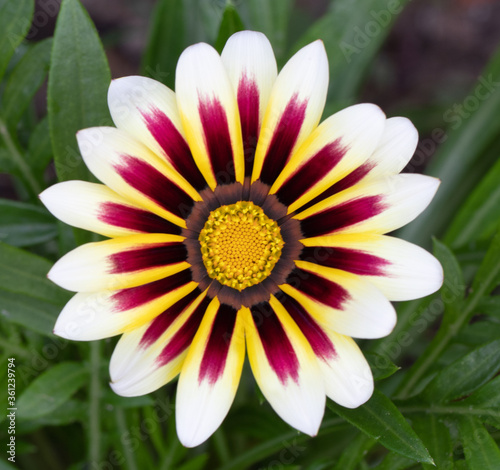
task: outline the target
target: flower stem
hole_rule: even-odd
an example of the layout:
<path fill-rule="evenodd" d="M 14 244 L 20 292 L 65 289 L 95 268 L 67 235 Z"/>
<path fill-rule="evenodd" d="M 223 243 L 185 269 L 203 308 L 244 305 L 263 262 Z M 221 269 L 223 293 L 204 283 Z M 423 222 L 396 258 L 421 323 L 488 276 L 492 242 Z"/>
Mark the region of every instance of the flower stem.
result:
<path fill-rule="evenodd" d="M 136 465 L 134 453 L 130 447 L 130 446 L 123 442 L 123 450 L 125 458 L 125 468 L 129 470 L 138 470 L 137 463 Z M 125 435 L 128 430 L 124 412 L 122 408 L 116 408 L 115 413 L 115 417 L 117 425 L 118 430 L 121 436 Z"/>
<path fill-rule="evenodd" d="M 90 343 L 90 363 L 91 373 L 89 389 L 89 425 L 88 429 L 89 449 L 89 459 L 91 466 L 94 464 L 99 464 L 101 453 L 100 399 L 100 355 L 101 345 L 100 341 L 95 341 Z"/>
<path fill-rule="evenodd" d="M 42 191 L 42 188 L 36 179 L 31 169 L 24 159 L 20 150 L 9 131 L 6 124 L 2 118 L 0 118 L 0 133 L 13 161 L 19 170 L 23 177 L 23 178 L 28 185 L 32 193 L 36 195 Z"/>

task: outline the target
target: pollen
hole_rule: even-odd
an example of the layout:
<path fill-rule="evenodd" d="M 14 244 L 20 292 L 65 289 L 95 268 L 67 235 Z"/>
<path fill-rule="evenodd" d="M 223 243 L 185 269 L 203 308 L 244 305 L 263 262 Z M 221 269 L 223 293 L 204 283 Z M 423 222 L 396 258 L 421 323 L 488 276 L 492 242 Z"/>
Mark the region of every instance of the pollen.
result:
<path fill-rule="evenodd" d="M 241 201 L 234 204 L 222 206 L 211 212 L 200 234 L 199 239 L 203 261 L 209 276 L 222 284 L 241 291 L 246 288 L 260 283 L 270 275 L 274 267 L 280 258 L 284 242 L 277 222 L 269 218 L 259 206 L 247 201 Z"/>

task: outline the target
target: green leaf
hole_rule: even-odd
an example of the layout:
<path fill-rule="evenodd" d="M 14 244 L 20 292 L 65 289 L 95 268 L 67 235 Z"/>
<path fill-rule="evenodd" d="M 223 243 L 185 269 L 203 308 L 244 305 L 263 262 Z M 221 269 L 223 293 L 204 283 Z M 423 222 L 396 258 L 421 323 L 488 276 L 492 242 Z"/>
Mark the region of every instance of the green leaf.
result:
<path fill-rule="evenodd" d="M 46 275 L 52 264 L 44 259 L 22 250 L 0 242 L 0 264 L 2 268 L 0 272 L 0 302 L 2 315 L 10 321 L 30 329 L 51 336 L 55 320 L 63 305 L 69 298 L 69 294 L 48 280 Z"/>
<path fill-rule="evenodd" d="M 466 460 L 469 470 L 492 470 L 500 468 L 500 449 L 489 433 L 479 421 L 470 417 L 461 417 L 459 421 L 459 430 L 464 449 Z"/>
<path fill-rule="evenodd" d="M 175 82 L 175 70 L 179 56 L 186 47 L 199 41 L 211 42 L 215 40 L 224 9 L 218 9 L 215 3 L 204 0 L 159 0 L 156 5 L 151 16 L 152 20 L 151 30 L 142 65 L 142 74 L 146 75 L 165 84 L 173 89 Z"/>
<path fill-rule="evenodd" d="M 424 395 L 431 403 L 440 403 L 452 400 L 467 395 L 471 393 L 492 378 L 500 368 L 500 340 L 496 340 L 487 344 L 472 351 L 443 369 L 437 374 L 424 391 Z"/>
<path fill-rule="evenodd" d="M 488 238 L 494 233 L 500 222 L 500 186 L 498 183 L 500 180 L 500 159 L 499 159 L 474 190 L 462 206 L 454 218 L 444 237 L 444 241 L 451 246 L 457 248 L 461 247 L 475 240 L 483 240 Z"/>
<path fill-rule="evenodd" d="M 481 313 L 499 318 L 500 318 L 500 296 L 493 296 L 489 297 L 483 297 L 479 303 L 477 309 Z"/>
<path fill-rule="evenodd" d="M 357 93 L 367 72 L 369 66 L 381 46 L 393 23 L 408 1 L 390 2 L 386 0 L 338 0 L 330 3 L 330 10 L 310 28 L 291 49 L 296 51 L 307 44 L 318 39 L 322 39 L 328 54 L 330 77 L 330 85 L 328 95 L 328 102 L 324 115 L 328 115 L 337 110 L 354 103 L 357 97 Z"/>
<path fill-rule="evenodd" d="M 500 423 L 500 376 L 498 376 L 473 393 L 471 396 L 459 402 L 460 406 L 468 409 L 475 410 L 476 414 L 480 414 L 481 418 L 498 426 Z"/>
<path fill-rule="evenodd" d="M 0 79 L 2 78 L 6 70 L 8 64 L 16 48 L 22 41 L 28 32 L 31 25 L 31 19 L 33 15 L 34 7 L 34 0 L 0 0 Z"/>
<path fill-rule="evenodd" d="M 33 45 L 12 71 L 7 82 L 3 96 L 2 105 L 2 113 L 9 127 L 14 128 L 27 108 L 33 97 L 38 89 L 42 84 L 46 77 L 49 67 L 52 43 L 52 39 L 47 39 Z"/>
<path fill-rule="evenodd" d="M 28 150 L 26 154 L 26 162 L 32 169 L 43 177 L 43 171 L 51 161 L 53 155 L 51 143 L 48 118 L 44 117 L 36 126 L 30 136 L 28 146 Z"/>
<path fill-rule="evenodd" d="M 465 284 L 461 268 L 456 258 L 450 249 L 445 245 L 436 239 L 433 239 L 434 250 L 434 254 L 441 264 L 443 268 L 444 276 L 444 281 L 440 292 L 445 308 L 445 317 L 443 321 L 444 324 L 449 324 L 456 320 L 462 309 L 465 296 Z"/>
<path fill-rule="evenodd" d="M 444 120 L 450 124 L 450 129 L 446 131 L 446 141 L 440 146 L 425 172 L 442 180 L 439 190 L 428 208 L 414 221 L 399 231 L 399 235 L 408 240 L 421 245 L 428 242 L 430 235 L 439 236 L 448 225 L 455 212 L 475 185 L 497 160 L 500 130 L 500 120 L 496 118 L 500 113 L 500 49 L 498 49 L 476 84 L 464 100 L 472 96 L 479 104 L 478 110 L 461 114 L 455 111 L 457 104 L 444 113 Z M 485 153 L 494 143 L 495 147 L 489 154 Z M 463 104 L 458 108 L 463 110 Z"/>
<path fill-rule="evenodd" d="M 209 458 L 209 454 L 205 453 L 192 457 L 189 461 L 178 467 L 178 470 L 201 470 L 206 467 L 205 466 Z"/>
<path fill-rule="evenodd" d="M 369 364 L 373 374 L 374 380 L 381 380 L 387 378 L 391 376 L 401 368 L 397 366 L 386 356 L 372 352 L 367 352 L 365 356 Z"/>
<path fill-rule="evenodd" d="M 45 242 L 53 238 L 57 235 L 57 226 L 49 212 L 42 208 L 34 205 L 5 199 L 0 199 L 0 241 L 19 247 L 33 245 Z"/>
<path fill-rule="evenodd" d="M 49 414 L 64 403 L 81 387 L 88 381 L 88 370 L 82 364 L 75 362 L 62 362 L 44 372 L 33 381 L 23 392 L 20 396 L 17 402 L 17 415 L 19 419 L 35 419 Z"/>
<path fill-rule="evenodd" d="M 368 451 L 376 442 L 374 439 L 370 438 L 364 434 L 358 434 L 345 448 L 342 452 L 333 470 L 355 470 Z"/>
<path fill-rule="evenodd" d="M 332 410 L 365 433 L 369 436 L 378 440 L 378 442 L 387 448 L 403 456 L 420 462 L 433 464 L 433 461 L 421 440 L 416 434 L 396 407 L 389 398 L 377 390 L 375 390 L 370 400 L 359 408 L 355 409 L 348 409 L 334 403 L 329 400 L 326 405 Z"/>
<path fill-rule="evenodd" d="M 456 343 L 464 344 L 469 346 L 476 347 L 484 344 L 488 342 L 493 338 L 500 338 L 500 323 L 489 321 L 478 321 L 469 325 L 458 334 L 455 340 Z"/>
<path fill-rule="evenodd" d="M 51 139 L 58 178 L 62 181 L 71 179 L 88 180 L 91 176 L 80 155 L 75 136 L 80 129 L 111 124 L 107 103 L 107 91 L 111 78 L 106 57 L 94 25 L 78 0 L 63 0 L 56 26 L 48 84 L 48 113 Z"/>
<path fill-rule="evenodd" d="M 375 467 L 378 470 L 402 470 L 416 466 L 414 461 L 395 453 L 387 453 L 387 455 L 381 463 Z"/>
<path fill-rule="evenodd" d="M 436 466 L 425 464 L 423 466 L 425 470 L 430 470 L 436 467 L 441 470 L 453 470 L 453 445 L 449 430 L 445 424 L 435 415 L 430 414 L 428 415 L 415 415 L 412 419 L 413 428 L 421 438 L 428 449 L 435 462 Z"/>
<path fill-rule="evenodd" d="M 472 284 L 471 290 L 471 294 L 477 291 L 482 291 L 484 296 L 489 295 L 494 288 L 499 284 L 500 280 L 500 231 L 498 231 L 492 240 L 488 250 L 484 259 L 480 266 Z"/>
<path fill-rule="evenodd" d="M 248 14 L 251 24 L 252 30 L 263 32 L 270 41 L 279 64 L 284 57 L 286 48 L 287 29 L 294 1 L 290 0 L 275 0 L 271 1 L 265 0 L 251 0 L 253 1 L 241 3 L 240 7 L 248 9 Z"/>
<path fill-rule="evenodd" d="M 215 47 L 220 54 L 223 49 L 226 42 L 232 34 L 245 29 L 244 25 L 235 7 L 230 3 L 228 3 L 225 8 L 217 38 L 215 43 Z"/>

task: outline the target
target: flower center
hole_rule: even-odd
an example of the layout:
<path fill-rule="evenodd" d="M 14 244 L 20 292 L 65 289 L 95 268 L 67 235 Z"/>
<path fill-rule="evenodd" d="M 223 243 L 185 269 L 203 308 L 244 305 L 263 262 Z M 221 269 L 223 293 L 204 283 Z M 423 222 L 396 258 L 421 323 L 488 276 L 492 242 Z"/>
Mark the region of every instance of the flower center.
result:
<path fill-rule="evenodd" d="M 263 210 L 251 202 L 241 201 L 234 204 L 222 206 L 211 212 L 199 236 L 203 261 L 209 276 L 222 284 L 241 291 L 248 287 L 259 283 L 268 277 L 280 257 L 284 242 L 277 222 L 267 217 Z"/>

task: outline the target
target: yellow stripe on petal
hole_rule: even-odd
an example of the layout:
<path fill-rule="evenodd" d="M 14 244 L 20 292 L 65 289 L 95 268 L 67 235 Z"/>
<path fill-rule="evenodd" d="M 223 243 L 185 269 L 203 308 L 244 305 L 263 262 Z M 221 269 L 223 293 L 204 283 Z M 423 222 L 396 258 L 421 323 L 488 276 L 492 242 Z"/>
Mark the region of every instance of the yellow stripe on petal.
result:
<path fill-rule="evenodd" d="M 313 317 L 319 323 L 341 334 L 359 338 L 377 338 L 386 336 L 392 331 L 396 322 L 396 316 L 394 308 L 383 294 L 371 283 L 357 275 L 307 262 L 296 261 L 297 269 L 287 278 L 288 284 L 279 285 L 281 290 L 299 302 Z"/>
<path fill-rule="evenodd" d="M 209 302 L 206 297 L 206 291 L 200 294 L 195 290 L 172 306 L 150 322 L 122 336 L 116 346 L 111 359 L 110 366 L 111 386 L 116 393 L 123 396 L 137 396 L 149 393 L 159 388 L 177 376 L 180 372 L 187 354 L 188 349 L 200 324 Z"/>
<path fill-rule="evenodd" d="M 189 213 L 194 201 L 200 201 L 201 197 L 188 182 L 144 145 L 130 137 L 127 133 L 115 128 L 100 127 L 81 130 L 77 135 L 78 144 L 85 162 L 92 173 L 105 184 L 122 196 L 148 210 L 180 226 L 185 227 L 184 219 Z"/>
<path fill-rule="evenodd" d="M 80 341 L 86 341 L 106 338 L 130 331 L 143 325 L 151 320 L 195 289 L 198 284 L 193 282 L 189 270 L 185 270 L 163 279 L 139 286 L 115 291 L 109 290 L 89 293 L 85 292 L 77 293 L 64 307 L 57 320 L 54 330 L 54 334 L 69 339 Z"/>
<path fill-rule="evenodd" d="M 176 423 L 179 440 L 187 447 L 194 447 L 205 441 L 219 426 L 225 417 L 234 399 L 242 370 L 245 352 L 243 323 L 239 312 L 214 298 L 208 308 L 198 331 L 192 343 L 182 369 L 177 389 L 176 408 Z"/>
<path fill-rule="evenodd" d="M 174 274 L 190 267 L 187 261 L 187 252 L 183 243 L 184 237 L 174 235 L 152 234 L 143 234 L 86 244 L 75 249 L 58 260 L 48 274 L 49 279 L 67 290 L 83 292 L 89 292 L 108 289 L 117 290 L 142 285 Z"/>
<path fill-rule="evenodd" d="M 301 228 L 305 238 L 316 238 L 317 244 L 322 244 L 325 236 L 338 233 L 351 233 L 370 232 L 383 234 L 401 227 L 413 220 L 425 209 L 432 199 L 439 185 L 439 180 L 424 175 L 408 174 L 400 174 L 361 183 L 328 198 L 297 214 L 293 217 L 301 221 Z"/>
<path fill-rule="evenodd" d="M 443 280 L 443 273 L 442 268 L 436 258 L 423 249 L 415 245 L 393 237 L 371 233 L 350 234 L 339 234 L 321 237 L 321 245 L 318 246 L 318 239 L 307 239 L 302 241 L 305 247 L 301 257 L 304 261 L 308 261 L 325 266 L 336 267 L 365 277 L 384 293 L 388 299 L 397 301 L 410 300 L 428 295 L 436 291 L 441 287 Z"/>
<path fill-rule="evenodd" d="M 118 237 L 132 235 L 139 233 L 162 233 L 181 234 L 181 228 L 169 221 L 144 209 L 121 196 L 104 185 L 80 181 L 66 181 L 54 185 L 44 191 L 39 197 L 43 203 L 55 217 L 72 226 L 95 232 L 108 237 Z"/>
<path fill-rule="evenodd" d="M 244 163 L 243 146 L 239 113 L 235 94 L 220 57 L 214 49 L 207 44 L 201 43 L 187 48 L 179 59 L 176 72 L 176 93 L 178 106 L 184 131 L 195 161 L 211 189 L 217 185 L 236 181 L 242 183 L 244 179 Z"/>
<path fill-rule="evenodd" d="M 252 183 L 258 179 L 271 186 L 293 153 L 304 141 L 318 124 L 322 114 L 328 87 L 328 61 L 322 41 L 315 41 L 297 52 L 288 62 L 279 74 L 274 84 L 264 117 L 257 147 L 252 177 Z"/>
<path fill-rule="evenodd" d="M 284 169 L 270 190 L 270 194 L 276 194 L 281 202 L 289 207 L 287 213 L 292 213 L 353 171 L 368 159 L 376 147 L 384 129 L 385 115 L 377 106 L 369 104 L 360 104 L 342 110 L 330 117 L 317 128 L 312 133 L 292 156 Z"/>
<path fill-rule="evenodd" d="M 305 337 L 280 303 L 273 296 L 265 308 L 262 303 L 249 309 L 241 309 L 244 316 L 246 340 L 250 365 L 260 389 L 273 408 L 282 419 L 295 428 L 309 435 L 316 435 L 324 412 L 325 396 L 323 384 L 316 357 Z"/>

